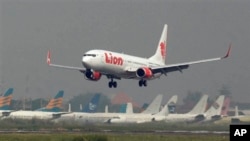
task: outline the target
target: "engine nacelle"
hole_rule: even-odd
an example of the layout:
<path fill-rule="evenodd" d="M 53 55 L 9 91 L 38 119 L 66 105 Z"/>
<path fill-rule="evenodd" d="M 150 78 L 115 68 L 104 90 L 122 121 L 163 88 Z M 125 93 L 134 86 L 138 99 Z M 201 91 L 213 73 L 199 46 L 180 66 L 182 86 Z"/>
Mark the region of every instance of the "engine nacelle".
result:
<path fill-rule="evenodd" d="M 137 69 L 136 74 L 137 77 L 142 78 L 151 78 L 153 75 L 152 70 L 150 68 L 144 67 L 142 68 Z"/>
<path fill-rule="evenodd" d="M 101 77 L 101 73 L 96 71 L 87 70 L 85 73 L 85 79 L 94 81 L 98 81 Z"/>

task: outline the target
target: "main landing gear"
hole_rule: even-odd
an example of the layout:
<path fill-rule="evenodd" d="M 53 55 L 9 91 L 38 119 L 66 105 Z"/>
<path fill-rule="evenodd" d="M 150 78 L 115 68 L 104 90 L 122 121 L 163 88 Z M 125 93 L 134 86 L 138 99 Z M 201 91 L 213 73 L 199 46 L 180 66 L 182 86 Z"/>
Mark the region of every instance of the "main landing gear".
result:
<path fill-rule="evenodd" d="M 142 80 L 144 79 L 138 81 L 140 82 L 138 83 L 140 87 L 145 86 L 146 88 L 147 84 L 147 80 Z"/>
<path fill-rule="evenodd" d="M 117 86 L 117 82 L 115 81 L 111 78 L 111 80 L 108 85 L 109 85 L 109 88 L 113 88 L 112 87 L 116 88 Z"/>
<path fill-rule="evenodd" d="M 112 79 L 114 78 L 111 78 L 111 80 L 108 84 L 109 88 L 116 88 L 117 86 L 117 82 Z M 147 87 L 147 80 L 142 80 L 144 79 L 138 81 L 140 82 L 138 83 L 140 87 L 144 87 L 142 86 Z"/>

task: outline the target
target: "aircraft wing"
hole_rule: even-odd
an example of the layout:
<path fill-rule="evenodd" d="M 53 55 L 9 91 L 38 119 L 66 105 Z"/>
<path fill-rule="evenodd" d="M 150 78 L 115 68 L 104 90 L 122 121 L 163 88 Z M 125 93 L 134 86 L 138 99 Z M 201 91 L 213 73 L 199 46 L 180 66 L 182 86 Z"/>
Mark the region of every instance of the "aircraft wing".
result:
<path fill-rule="evenodd" d="M 77 70 L 84 73 L 86 70 L 86 68 L 82 67 L 76 67 L 61 65 L 51 63 L 51 55 L 50 51 L 48 51 L 47 56 L 47 63 L 50 67 L 51 66 L 59 68 L 63 68 L 68 69 Z"/>
<path fill-rule="evenodd" d="M 0 112 L 1 113 L 3 117 L 5 117 L 9 116 L 11 112 L 15 112 L 15 110 L 5 110 Z"/>
<path fill-rule="evenodd" d="M 227 52 L 225 56 L 221 57 L 206 59 L 195 61 L 182 63 L 174 64 L 167 65 L 163 66 L 153 67 L 151 69 L 153 73 L 160 73 L 160 72 L 164 74 L 166 74 L 170 72 L 178 71 L 182 72 L 183 69 L 187 69 L 189 66 L 189 65 L 201 63 L 208 62 L 210 62 L 224 59 L 228 57 L 230 53 L 231 49 L 231 44 L 230 44 Z"/>

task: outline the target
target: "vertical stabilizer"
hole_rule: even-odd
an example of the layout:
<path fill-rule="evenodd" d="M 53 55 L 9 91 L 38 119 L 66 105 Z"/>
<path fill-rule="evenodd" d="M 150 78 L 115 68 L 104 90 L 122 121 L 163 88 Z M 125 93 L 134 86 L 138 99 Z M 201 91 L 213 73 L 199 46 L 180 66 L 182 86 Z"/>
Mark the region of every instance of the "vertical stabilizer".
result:
<path fill-rule="evenodd" d="M 167 51 L 167 34 L 168 26 L 169 25 L 165 24 L 162 32 L 161 37 L 158 44 L 157 49 L 154 55 L 149 58 L 149 60 L 159 63 L 163 65 L 165 64 L 166 57 Z"/>
<path fill-rule="evenodd" d="M 238 117 L 239 116 L 238 107 L 239 106 L 235 106 L 235 117 Z"/>
<path fill-rule="evenodd" d="M 168 104 L 164 104 L 166 105 L 161 109 L 161 111 L 154 115 L 159 116 L 167 116 L 169 114 L 168 109 Z"/>
<path fill-rule="evenodd" d="M 95 94 L 89 103 L 86 105 L 85 106 L 82 112 L 92 113 L 96 112 L 98 103 L 99 103 L 99 100 L 101 95 L 99 94 Z"/>
<path fill-rule="evenodd" d="M 10 110 L 10 106 L 12 99 L 13 95 L 12 97 L 13 92 L 13 88 L 9 88 L 0 98 L 0 110 Z"/>
<path fill-rule="evenodd" d="M 119 113 L 126 113 L 127 105 L 126 103 L 120 105 Z"/>
<path fill-rule="evenodd" d="M 126 114 L 133 114 L 133 108 L 132 103 L 127 103 L 126 106 L 127 106 L 126 110 Z"/>
<path fill-rule="evenodd" d="M 199 101 L 198 102 L 193 108 L 190 112 L 187 113 L 189 114 L 203 114 L 205 112 L 207 104 L 208 96 L 209 95 L 203 95 Z"/>
<path fill-rule="evenodd" d="M 225 98 L 222 109 L 221 114 L 221 115 L 226 116 L 228 116 L 228 114 L 227 114 L 230 107 L 230 98 L 229 97 L 225 97 Z"/>
<path fill-rule="evenodd" d="M 58 112 L 61 111 L 63 100 L 64 91 L 60 90 L 54 98 L 50 100 L 46 107 L 41 108 L 36 110 L 37 111 L 54 112 Z"/>
<path fill-rule="evenodd" d="M 68 112 L 69 112 L 73 111 L 71 109 L 71 103 L 68 104 L 69 108 L 68 106 Z"/>
<path fill-rule="evenodd" d="M 148 108 L 141 113 L 148 114 L 153 114 L 158 113 L 161 105 L 163 95 L 159 94 L 160 95 L 157 95 L 150 105 L 147 107 Z"/>
<path fill-rule="evenodd" d="M 105 108 L 105 113 L 106 113 L 110 112 L 108 110 L 108 105 L 106 105 Z"/>
<path fill-rule="evenodd" d="M 178 96 L 177 95 L 173 95 L 169 100 L 167 103 L 168 108 L 168 112 L 171 113 L 175 113 L 176 105 L 178 98 Z"/>
<path fill-rule="evenodd" d="M 217 99 L 210 107 L 205 113 L 206 116 L 211 116 L 220 115 L 221 113 L 221 111 L 225 97 L 224 95 L 220 95 Z"/>

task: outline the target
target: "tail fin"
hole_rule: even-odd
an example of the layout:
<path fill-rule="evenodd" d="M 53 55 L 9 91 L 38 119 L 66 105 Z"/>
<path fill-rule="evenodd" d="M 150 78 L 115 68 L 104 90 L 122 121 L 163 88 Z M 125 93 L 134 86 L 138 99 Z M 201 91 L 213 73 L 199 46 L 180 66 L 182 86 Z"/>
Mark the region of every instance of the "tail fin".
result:
<path fill-rule="evenodd" d="M 189 114 L 203 114 L 205 112 L 207 104 L 208 95 L 203 95 L 199 101 L 193 108 L 190 112 L 187 113 Z"/>
<path fill-rule="evenodd" d="M 9 88 L 0 98 L 0 110 L 10 110 L 10 106 L 12 98 L 13 90 L 13 88 Z"/>
<path fill-rule="evenodd" d="M 209 109 L 205 112 L 206 116 L 211 116 L 220 115 L 221 113 L 222 106 L 224 101 L 225 97 L 224 95 L 220 95 L 215 102 L 211 105 Z"/>
<path fill-rule="evenodd" d="M 153 114 L 158 113 L 161 105 L 163 95 L 160 94 L 158 95 L 157 96 L 147 108 L 147 109 L 140 113 L 149 114 Z"/>
<path fill-rule="evenodd" d="M 69 103 L 68 106 L 68 112 L 69 112 L 73 111 L 71 109 L 71 103 Z"/>
<path fill-rule="evenodd" d="M 161 109 L 162 110 L 154 115 L 158 116 L 167 116 L 169 113 L 168 108 L 168 104 L 164 104 L 166 105 Z"/>
<path fill-rule="evenodd" d="M 171 113 L 175 113 L 176 105 L 178 98 L 178 96 L 177 95 L 173 95 L 169 100 L 167 103 L 168 108 L 168 112 Z"/>
<path fill-rule="evenodd" d="M 221 113 L 221 115 L 226 116 L 228 116 L 228 114 L 227 114 L 230 107 L 230 98 L 228 97 L 226 97 L 224 101 Z"/>
<path fill-rule="evenodd" d="M 126 114 L 133 114 L 133 107 L 132 103 L 127 103 L 126 106 L 127 106 L 126 109 Z"/>
<path fill-rule="evenodd" d="M 168 26 L 169 25 L 165 24 L 163 29 L 161 37 L 158 44 L 157 49 L 154 55 L 149 58 L 149 60 L 160 63 L 164 65 L 165 63 L 166 58 L 167 44 L 167 34 Z"/>
<path fill-rule="evenodd" d="M 239 106 L 235 106 L 235 117 L 238 117 L 239 116 L 238 107 Z"/>
<path fill-rule="evenodd" d="M 99 100 L 101 95 L 99 94 L 95 94 L 89 103 L 86 105 L 85 106 L 82 112 L 92 113 L 96 112 L 98 103 L 99 103 Z"/>
<path fill-rule="evenodd" d="M 108 109 L 108 105 L 106 105 L 105 108 L 105 113 L 109 113 Z"/>
<path fill-rule="evenodd" d="M 119 113 L 126 113 L 127 105 L 126 103 L 120 105 Z"/>
<path fill-rule="evenodd" d="M 52 112 L 57 112 L 61 111 L 63 98 L 64 92 L 65 91 L 60 90 L 54 98 L 50 100 L 46 107 L 38 109 L 35 111 L 39 111 Z"/>

